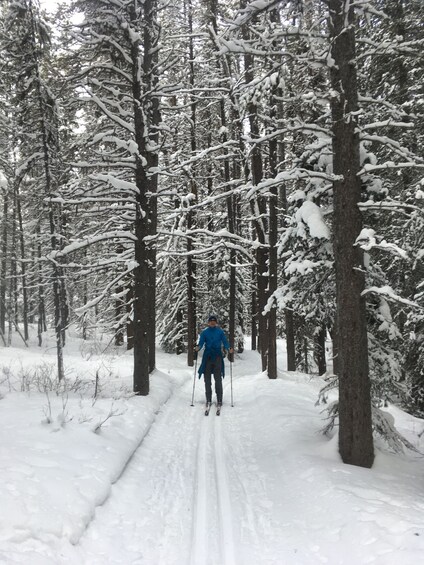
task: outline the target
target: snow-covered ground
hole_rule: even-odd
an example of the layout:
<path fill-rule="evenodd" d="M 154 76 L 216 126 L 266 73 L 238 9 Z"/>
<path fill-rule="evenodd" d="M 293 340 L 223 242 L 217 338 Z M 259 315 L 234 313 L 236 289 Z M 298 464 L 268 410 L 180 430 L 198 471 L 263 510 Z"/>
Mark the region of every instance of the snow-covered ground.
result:
<path fill-rule="evenodd" d="M 298 373 L 281 372 L 279 379 L 271 381 L 260 373 L 260 358 L 250 350 L 237 357 L 233 367 L 234 408 L 230 406 L 230 377 L 228 369 L 224 387 L 224 406 L 221 416 L 203 416 L 203 382 L 196 380 L 195 407 L 190 407 L 194 372 L 185 366 L 185 358 L 158 352 L 158 369 L 151 377 L 151 396 L 144 398 L 131 396 L 131 354 L 112 348 L 103 353 L 108 341 L 84 343 L 74 337 L 66 346 L 67 391 L 52 382 L 53 349 L 2 348 L 0 366 L 0 563 L 34 565 L 314 565 L 322 563 L 333 565 L 416 565 L 424 560 L 424 459 L 418 454 L 391 455 L 379 441 L 375 465 L 371 471 L 342 464 L 337 453 L 337 438 L 322 437 L 323 417 L 315 402 L 323 380 Z M 424 444 L 418 436 L 424 424 L 392 406 L 390 410 L 399 427 L 412 443 L 424 452 Z"/>

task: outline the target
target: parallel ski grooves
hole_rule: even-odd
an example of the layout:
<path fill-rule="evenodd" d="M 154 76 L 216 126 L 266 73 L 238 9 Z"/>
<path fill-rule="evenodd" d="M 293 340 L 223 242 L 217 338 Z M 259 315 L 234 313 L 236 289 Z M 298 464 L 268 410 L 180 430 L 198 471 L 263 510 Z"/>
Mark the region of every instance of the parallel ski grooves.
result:
<path fill-rule="evenodd" d="M 208 434 L 207 429 L 207 424 L 208 420 L 204 418 L 201 423 L 201 428 L 198 441 L 197 460 L 197 464 L 194 495 L 194 509 L 192 539 L 191 565 L 202 565 L 205 561 L 205 556 L 208 552 L 207 505 L 206 492 L 207 494 L 207 457 L 208 443 L 207 438 Z"/>
<path fill-rule="evenodd" d="M 222 561 L 223 565 L 236 565 L 234 546 L 231 501 L 226 466 L 223 450 L 221 420 L 219 417 L 215 422 L 215 460 L 216 482 L 219 512 L 220 544 L 222 556 Z"/>

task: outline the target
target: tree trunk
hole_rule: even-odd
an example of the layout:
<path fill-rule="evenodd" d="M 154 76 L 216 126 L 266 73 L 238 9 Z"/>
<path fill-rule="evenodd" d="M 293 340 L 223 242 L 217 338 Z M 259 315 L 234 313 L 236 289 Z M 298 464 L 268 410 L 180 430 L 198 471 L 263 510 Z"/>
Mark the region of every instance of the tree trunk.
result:
<path fill-rule="evenodd" d="M 185 350 L 183 337 L 180 331 L 179 335 L 176 341 L 175 346 L 175 351 L 177 355 L 181 355 Z M 181 328 L 184 321 L 184 310 L 181 306 L 177 308 L 176 318 L 177 328 Z M 182 269 L 178 268 L 177 273 L 177 279 L 180 280 L 182 276 L 181 270 Z"/>
<path fill-rule="evenodd" d="M 86 310 L 83 315 L 82 322 L 82 338 L 85 342 L 86 341 L 88 336 L 87 336 L 88 314 Z M 84 278 L 83 289 L 83 303 L 84 307 L 87 304 L 88 300 L 88 291 L 87 278 Z"/>
<path fill-rule="evenodd" d="M 278 191 L 277 186 L 271 186 L 269 192 L 269 263 L 269 296 L 272 297 L 277 290 L 278 280 L 278 260 L 277 253 L 278 231 Z M 268 377 L 272 379 L 277 379 L 277 306 L 274 299 L 268 315 Z M 278 173 L 278 141 L 276 136 L 269 143 L 269 163 L 270 175 L 275 178 Z M 277 126 L 276 103 L 273 94 L 271 97 L 271 110 L 270 114 L 271 130 Z"/>
<path fill-rule="evenodd" d="M 187 346 L 187 363 L 191 368 L 194 364 L 194 350 L 197 340 L 196 297 L 196 264 L 193 257 L 190 253 L 193 249 L 193 242 L 190 236 L 187 239 Z M 195 81 L 194 60 L 193 29 L 193 8 L 191 0 L 187 0 L 187 13 L 189 32 L 189 62 L 190 84 L 193 90 Z M 190 139 L 191 155 L 195 156 L 197 150 L 196 133 L 196 125 L 197 121 L 196 108 L 196 101 L 192 97 L 190 106 L 191 114 Z M 190 190 L 193 200 L 190 199 L 189 206 L 197 201 L 197 184 L 195 176 L 196 172 L 192 165 L 190 182 L 189 183 Z M 187 231 L 189 232 L 195 222 L 194 212 L 190 209 L 187 214 Z"/>
<path fill-rule="evenodd" d="M 22 316 L 23 314 L 24 336 L 27 342 L 29 338 L 28 323 L 29 310 L 28 301 L 28 294 L 26 274 L 26 260 L 25 245 L 22 214 L 21 201 L 19 190 L 19 185 L 16 189 L 17 217 L 18 219 L 20 247 L 21 263 L 22 297 L 23 303 L 23 309 Z"/>
<path fill-rule="evenodd" d="M 123 313 L 124 307 L 122 297 L 118 296 L 115 301 L 115 329 L 116 327 L 115 336 L 115 346 L 121 346 L 124 342 L 124 329 L 123 325 L 121 321 Z M 116 288 L 116 292 L 118 295 L 122 293 L 123 289 L 121 285 Z"/>
<path fill-rule="evenodd" d="M 335 95 L 331 97 L 333 144 L 333 170 L 342 180 L 334 180 L 334 251 L 336 278 L 338 367 L 339 385 L 339 449 L 343 462 L 370 468 L 374 458 L 371 415 L 370 384 L 368 370 L 368 356 L 366 310 L 365 300 L 361 294 L 365 286 L 365 281 L 362 250 L 354 244 L 362 228 L 362 220 L 358 205 L 361 193 L 361 183 L 358 173 L 360 169 L 359 136 L 357 131 L 358 91 L 355 57 L 355 16 L 352 0 L 329 0 L 330 30 L 332 45 L 332 56 L 336 64 L 331 67 L 331 83 Z"/>
<path fill-rule="evenodd" d="M 126 323 L 127 346 L 127 350 L 133 349 L 134 345 L 133 340 L 134 342 L 134 332 L 133 327 L 134 329 L 133 318 L 133 285 L 132 280 L 128 285 L 128 291 L 126 297 L 127 325 Z"/>
<path fill-rule="evenodd" d="M 155 238 L 157 230 L 157 179 L 158 151 L 156 147 L 158 140 L 158 126 L 160 121 L 159 102 L 155 89 L 157 81 L 154 68 L 157 61 L 159 33 L 156 21 L 156 0 L 145 0 L 143 7 L 144 23 L 142 72 L 140 74 L 140 48 L 139 41 L 134 41 L 131 37 L 132 85 L 135 138 L 138 148 L 135 175 L 138 192 L 136 198 L 135 234 L 137 239 L 135 245 L 135 258 L 137 266 L 134 270 L 134 363 L 133 384 L 134 392 L 139 395 L 149 395 L 149 375 L 155 366 L 156 308 L 156 245 Z M 139 16 L 135 5 L 131 5 L 131 22 L 138 22 Z M 148 166 L 143 163 L 144 159 Z M 151 149 L 152 144 L 155 148 Z"/>
<path fill-rule="evenodd" d="M 295 340 L 294 319 L 293 310 L 289 308 L 285 308 L 284 312 L 285 324 L 286 345 L 287 357 L 287 371 L 296 371 L 296 351 Z M 279 194 L 280 205 L 283 211 L 281 222 L 281 227 L 282 229 L 286 228 L 286 221 L 284 217 L 288 212 L 287 191 L 286 185 L 284 182 L 280 185 Z M 285 148 L 283 143 L 280 143 L 278 147 L 279 162 L 284 164 L 285 158 Z M 283 273 L 283 277 L 285 280 L 285 276 Z"/>
<path fill-rule="evenodd" d="M 306 336 L 303 339 L 303 347 L 304 367 L 304 372 L 308 374 L 309 374 L 309 366 L 308 347 L 308 340 Z"/>
<path fill-rule="evenodd" d="M 133 386 L 135 393 L 141 395 L 149 395 L 149 362 L 148 315 L 147 306 L 149 298 L 148 287 L 148 259 L 145 240 L 148 234 L 145 219 L 142 214 L 142 210 L 146 209 L 145 195 L 141 191 L 137 196 L 137 208 L 135 224 L 135 232 L 137 239 L 135 246 L 135 259 L 138 265 L 134 270 L 134 363 Z"/>
<path fill-rule="evenodd" d="M 117 296 L 115 302 L 115 345 L 119 346 L 123 345 L 124 341 L 124 326 L 122 322 L 123 313 L 124 309 L 124 300 L 122 294 L 125 288 L 119 283 L 115 290 Z M 118 255 L 121 255 L 124 251 L 123 245 L 119 245 L 116 251 Z"/>
<path fill-rule="evenodd" d="M 317 365 L 318 370 L 318 374 L 321 375 L 325 374 L 327 370 L 326 361 L 325 349 L 326 337 L 326 330 L 325 326 L 320 329 L 319 333 L 315 336 L 314 341 L 314 358 Z"/>
<path fill-rule="evenodd" d="M 271 190 L 269 202 L 269 295 L 271 296 L 276 292 L 278 281 L 277 277 L 278 272 L 277 249 L 278 228 L 277 223 L 277 188 Z M 277 309 L 275 301 L 274 301 L 269 312 L 268 317 L 268 377 L 272 379 L 277 378 Z"/>
<path fill-rule="evenodd" d="M 187 363 L 191 368 L 194 364 L 194 350 L 197 340 L 197 333 L 196 329 L 197 325 L 196 314 L 196 302 L 195 279 L 195 264 L 192 256 L 188 255 L 186 260 L 187 278 Z M 190 212 L 187 213 L 187 230 L 191 229 L 192 216 Z M 187 237 L 187 251 L 190 252 L 193 248 L 191 237 Z"/>
<path fill-rule="evenodd" d="M 69 322 L 69 309 L 66 285 L 65 269 L 61 266 L 59 269 L 60 278 L 59 279 L 59 286 L 60 298 L 59 298 L 61 313 L 61 323 L 62 341 L 64 347 L 66 343 L 66 332 Z M 58 242 L 59 249 L 63 249 L 65 236 L 66 224 L 66 217 L 63 211 L 62 203 L 57 204 L 58 210 L 58 228 L 60 236 L 61 236 Z"/>
<path fill-rule="evenodd" d="M 236 258 L 236 252 L 231 247 L 230 252 L 230 262 L 229 301 L 229 338 L 230 348 L 234 348 L 235 337 L 236 297 L 236 270 L 235 266 Z M 230 234 L 235 234 L 235 204 L 234 195 L 227 196 L 227 212 L 228 230 Z M 227 122 L 225 110 L 225 101 L 221 97 L 220 104 L 220 109 L 221 125 L 223 133 L 222 138 L 222 143 L 228 142 L 227 127 Z M 231 179 L 230 166 L 229 158 L 227 157 L 224 162 L 224 182 L 228 185 Z M 229 360 L 233 362 L 234 354 L 229 354 Z M 226 155 L 229 152 L 225 151 Z"/>
<path fill-rule="evenodd" d="M 251 350 L 253 351 L 257 350 L 257 315 L 258 317 L 257 308 L 257 293 L 255 284 L 256 280 L 256 266 L 252 264 L 252 285 L 253 287 L 251 293 Z"/>
<path fill-rule="evenodd" d="M 149 235 L 151 239 L 148 248 L 148 284 L 149 300 L 148 304 L 149 352 L 149 373 L 153 372 L 156 366 L 156 285 L 157 263 L 156 255 L 157 251 L 156 235 L 157 229 L 157 188 L 158 178 L 156 173 L 150 183 L 150 189 L 153 195 L 150 199 L 149 207 L 150 211 L 149 216 Z M 154 155 L 150 153 L 150 159 L 148 159 L 149 168 L 153 168 L 157 169 L 158 161 L 158 154 Z"/>
<path fill-rule="evenodd" d="M 11 346 L 13 335 L 13 325 L 17 326 L 17 304 L 18 300 L 17 293 L 17 275 L 16 252 L 16 193 L 14 190 L 12 202 L 11 227 L 11 238 L 10 261 L 10 271 L 9 294 L 8 301 L 6 304 L 6 309 L 8 317 L 8 338 L 7 340 L 8 346 Z"/>
<path fill-rule="evenodd" d="M 37 250 L 37 259 L 36 264 L 37 274 L 38 296 L 38 328 L 37 332 L 38 340 L 38 346 L 41 347 L 42 343 L 42 333 L 47 331 L 47 324 L 46 319 L 45 304 L 44 285 L 42 275 L 41 264 L 42 252 L 40 238 L 40 225 L 41 224 L 37 223 L 36 233 L 37 243 L 36 242 Z"/>
<path fill-rule="evenodd" d="M 9 202 L 9 197 L 7 187 L 3 191 L 3 208 L 2 231 L 2 250 L 1 271 L 0 294 L 0 327 L 3 334 L 4 335 L 6 331 L 6 318 L 7 314 L 6 309 L 7 275 L 7 265 L 8 243 L 8 224 Z"/>
<path fill-rule="evenodd" d="M 329 332 L 332 340 L 332 356 L 333 372 L 334 376 L 339 374 L 338 363 L 338 357 L 337 336 L 337 324 L 335 321 L 335 327 L 331 328 Z"/>
<path fill-rule="evenodd" d="M 267 370 L 268 345 L 268 315 L 263 313 L 268 299 L 268 251 L 266 247 L 266 201 L 262 195 L 254 195 L 250 201 L 250 205 L 256 236 L 260 245 L 257 247 L 256 254 L 257 318 L 258 330 L 258 348 L 261 354 L 262 366 L 262 371 Z M 262 157 L 259 145 L 255 144 L 251 151 L 251 173 L 253 185 L 258 185 L 263 178 L 263 168 Z M 260 132 L 257 106 L 252 102 L 248 102 L 247 106 L 249 117 L 250 132 L 252 139 L 260 137 Z M 252 83 L 254 78 L 253 69 L 254 62 L 253 57 L 250 53 L 244 53 L 244 71 L 246 84 Z M 243 39 L 250 40 L 248 28 L 244 25 L 242 29 Z M 246 8 L 246 1 L 241 0 L 241 8 Z"/>
<path fill-rule="evenodd" d="M 287 371 L 296 371 L 296 353 L 295 338 L 294 321 L 293 310 L 286 308 L 285 311 L 285 322 L 286 338 L 287 360 Z"/>

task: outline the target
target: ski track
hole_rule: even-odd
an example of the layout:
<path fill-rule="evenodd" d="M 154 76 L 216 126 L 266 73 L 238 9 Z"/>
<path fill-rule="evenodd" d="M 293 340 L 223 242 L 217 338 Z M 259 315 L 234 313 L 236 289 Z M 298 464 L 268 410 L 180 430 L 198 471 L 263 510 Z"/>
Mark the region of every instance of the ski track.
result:
<path fill-rule="evenodd" d="M 194 492 L 194 503 L 192 540 L 191 565 L 200 565 L 205 562 L 205 557 L 208 553 L 207 520 L 207 485 L 207 453 L 208 449 L 207 440 L 208 431 L 207 426 L 209 416 L 204 418 L 201 424 L 198 440 L 197 453 L 197 467 Z"/>
<path fill-rule="evenodd" d="M 79 547 L 85 565 L 126 564 L 159 564 L 180 565 L 187 560 L 181 555 L 188 550 L 188 535 L 191 525 L 191 505 L 194 468 L 193 463 L 195 448 L 187 440 L 200 420 L 192 408 L 182 401 L 188 389 L 185 385 L 162 408 L 155 421 L 118 482 L 114 486 L 107 502 L 96 511 L 96 517 L 81 540 Z M 98 554 L 99 540 L 104 541 L 105 546 L 103 554 Z"/>
<path fill-rule="evenodd" d="M 78 547 L 81 557 L 79 562 L 88 565 L 241 565 L 261 562 L 261 551 L 266 553 L 266 528 L 270 525 L 263 514 L 260 519 L 254 512 L 254 497 L 258 494 L 262 500 L 267 500 L 264 482 L 252 470 L 254 463 L 253 454 L 246 453 L 246 448 L 250 447 L 243 429 L 248 421 L 247 415 L 226 404 L 218 418 L 214 404 L 208 417 L 204 416 L 204 404 L 197 402 L 193 408 L 188 405 L 190 384 L 188 380 L 161 409 L 144 440 L 134 454 L 125 471 L 113 488 L 111 496 L 103 506 L 97 509 L 96 515 Z"/>
<path fill-rule="evenodd" d="M 194 508 L 191 565 L 236 565 L 233 536 L 232 507 L 223 447 L 221 416 L 216 417 L 216 407 L 213 406 L 209 415 L 204 417 L 201 427 L 198 443 L 196 482 L 194 492 L 195 501 Z"/>
<path fill-rule="evenodd" d="M 215 419 L 215 460 L 217 495 L 219 506 L 220 536 L 221 540 L 222 561 L 223 565 L 236 565 L 233 536 L 232 508 L 226 467 L 224 457 L 221 423 L 221 415 Z"/>
<path fill-rule="evenodd" d="M 233 487 L 234 498 L 233 507 L 237 508 L 238 537 L 239 541 L 238 564 L 251 563 L 259 563 L 281 565 L 281 559 L 272 555 L 273 539 L 273 532 L 279 531 L 271 517 L 271 509 L 273 505 L 269 498 L 265 476 L 259 471 L 260 467 L 255 457 L 252 440 L 248 432 L 249 416 L 244 413 L 232 413 L 227 425 L 227 436 L 228 440 L 225 444 L 228 477 Z"/>

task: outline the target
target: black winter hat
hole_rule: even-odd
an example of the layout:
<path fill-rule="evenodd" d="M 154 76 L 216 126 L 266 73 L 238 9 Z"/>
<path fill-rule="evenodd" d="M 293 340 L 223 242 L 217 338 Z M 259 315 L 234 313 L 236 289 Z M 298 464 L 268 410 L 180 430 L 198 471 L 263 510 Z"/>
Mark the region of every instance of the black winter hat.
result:
<path fill-rule="evenodd" d="M 208 322 L 212 321 L 216 321 L 216 322 L 218 321 L 216 316 L 213 315 L 209 316 L 208 321 Z"/>

